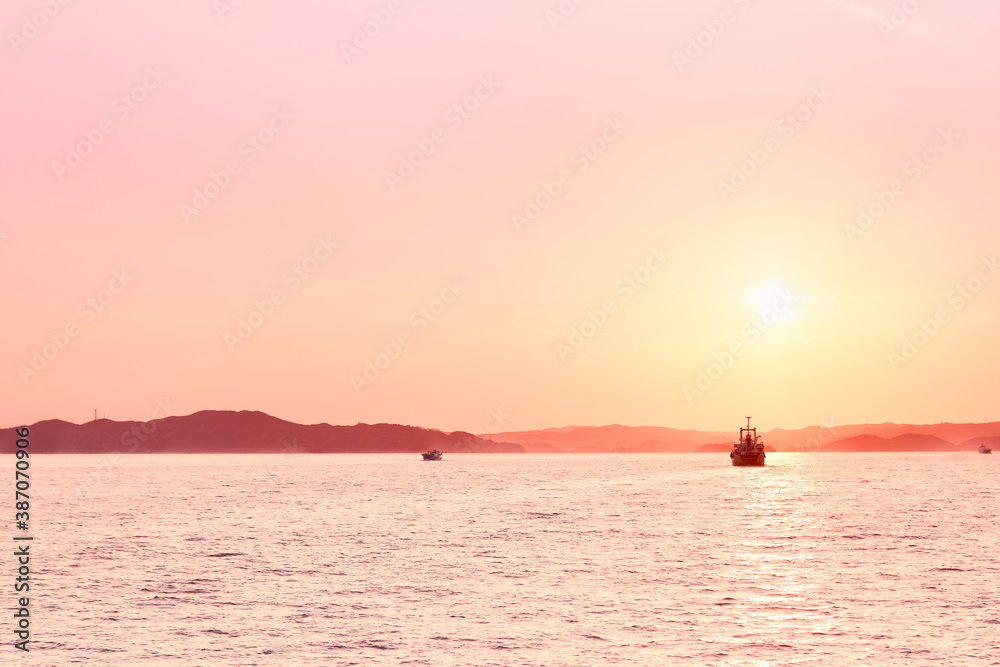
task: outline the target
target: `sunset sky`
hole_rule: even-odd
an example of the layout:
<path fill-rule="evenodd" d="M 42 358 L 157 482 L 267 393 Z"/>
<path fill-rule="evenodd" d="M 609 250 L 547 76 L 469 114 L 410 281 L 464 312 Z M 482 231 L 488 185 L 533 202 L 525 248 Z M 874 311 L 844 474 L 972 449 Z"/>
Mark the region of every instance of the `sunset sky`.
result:
<path fill-rule="evenodd" d="M 611 423 L 736 430 L 747 413 L 764 429 L 821 423 L 978 421 L 999 419 L 1000 357 L 1000 202 L 997 197 L 1000 5 L 984 0 L 719 0 L 714 2 L 521 0 L 503 2 L 258 0 L 188 0 L 155 4 L 10 0 L 0 10 L 4 38 L 0 243 L 3 326 L 0 427 L 49 419 L 150 419 L 167 399 L 180 415 L 203 409 L 252 409 L 302 423 L 396 422 L 452 430 L 484 430 L 493 410 L 504 414 L 502 430 Z"/>

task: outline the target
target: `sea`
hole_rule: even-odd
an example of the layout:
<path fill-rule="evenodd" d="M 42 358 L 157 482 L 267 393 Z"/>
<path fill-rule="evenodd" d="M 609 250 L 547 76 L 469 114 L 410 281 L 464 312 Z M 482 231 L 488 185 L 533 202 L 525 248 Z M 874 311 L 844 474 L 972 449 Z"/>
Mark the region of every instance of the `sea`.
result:
<path fill-rule="evenodd" d="M 966 453 L 769 453 L 766 467 L 733 467 L 723 454 L 447 454 L 441 462 L 424 462 L 418 454 L 305 454 L 288 451 L 272 455 L 53 455 L 32 457 L 30 530 L 9 530 L 8 537 L 31 535 L 30 651 L 15 650 L 15 556 L 0 558 L 2 665 L 123 665 L 183 667 L 394 665 L 545 666 L 656 665 L 782 666 L 787 665 L 1000 665 L 1000 527 L 997 498 L 1000 457 Z M 0 465 L 13 471 L 14 458 L 5 454 Z"/>

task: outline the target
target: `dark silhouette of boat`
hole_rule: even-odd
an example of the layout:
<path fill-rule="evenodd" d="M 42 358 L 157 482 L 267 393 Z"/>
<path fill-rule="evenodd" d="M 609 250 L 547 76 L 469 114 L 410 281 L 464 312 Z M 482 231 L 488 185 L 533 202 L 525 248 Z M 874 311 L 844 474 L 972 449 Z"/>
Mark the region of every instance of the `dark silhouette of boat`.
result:
<path fill-rule="evenodd" d="M 764 444 L 762 438 L 756 434 L 756 428 L 750 428 L 750 416 L 746 416 L 748 426 L 740 429 L 740 437 L 738 442 L 733 444 L 733 448 L 730 454 L 733 466 L 765 466 L 765 459 Z"/>
<path fill-rule="evenodd" d="M 442 453 L 436 449 L 432 449 L 422 454 L 423 460 L 438 461 L 442 459 Z"/>
<path fill-rule="evenodd" d="M 991 454 L 993 450 L 989 447 L 985 446 L 985 444 L 981 444 L 978 449 L 978 453 L 983 454 Z"/>

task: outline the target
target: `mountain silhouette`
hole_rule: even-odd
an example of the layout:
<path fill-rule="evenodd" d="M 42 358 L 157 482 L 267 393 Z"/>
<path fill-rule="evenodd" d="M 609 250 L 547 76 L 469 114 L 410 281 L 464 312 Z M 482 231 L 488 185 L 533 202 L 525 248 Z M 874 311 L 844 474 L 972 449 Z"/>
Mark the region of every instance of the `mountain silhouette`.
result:
<path fill-rule="evenodd" d="M 947 423 L 924 425 L 886 423 L 813 426 L 793 430 L 776 428 L 768 431 L 759 431 L 769 451 L 954 451 L 977 450 L 981 434 L 987 433 L 987 446 L 991 437 L 1000 438 L 1000 422 L 983 424 L 967 423 L 959 424 Z M 729 432 L 684 430 L 664 427 L 609 425 L 598 427 L 574 426 L 536 430 L 505 432 L 483 436 L 494 440 L 521 444 L 529 452 L 593 453 L 598 452 L 728 452 L 738 435 L 738 427 Z"/>
<path fill-rule="evenodd" d="M 414 453 L 436 448 L 442 452 L 517 453 L 526 451 L 520 445 L 488 440 L 460 431 L 449 433 L 431 429 L 395 424 L 359 424 L 352 426 L 338 426 L 326 424 L 301 425 L 255 411 L 202 411 L 186 416 L 173 416 L 147 422 L 98 420 L 79 425 L 60 420 L 45 420 L 30 426 L 31 452 L 40 454 L 59 453 L 272 453 L 291 451 L 305 453 Z M 5 442 L 14 442 L 14 428 L 0 429 L 0 437 Z"/>
<path fill-rule="evenodd" d="M 436 449 L 444 453 L 469 452 L 492 453 L 666 453 L 728 451 L 738 432 L 684 430 L 664 427 L 610 425 L 604 426 L 573 426 L 525 431 L 513 431 L 480 436 L 461 431 L 451 432 L 397 424 L 305 425 L 286 421 L 259 411 L 221 411 L 207 410 L 184 416 L 173 416 L 147 422 L 100 419 L 79 425 L 56 419 L 30 424 L 32 453 L 272 453 L 288 451 L 307 453 L 413 453 Z M 1000 422 L 982 424 L 950 424 L 917 425 L 884 423 L 808 427 L 794 430 L 776 429 L 761 433 L 768 451 L 890 452 L 895 451 L 975 451 L 982 440 L 995 449 L 1000 438 Z M 4 443 L 17 439 L 13 428 L 0 429 Z"/>

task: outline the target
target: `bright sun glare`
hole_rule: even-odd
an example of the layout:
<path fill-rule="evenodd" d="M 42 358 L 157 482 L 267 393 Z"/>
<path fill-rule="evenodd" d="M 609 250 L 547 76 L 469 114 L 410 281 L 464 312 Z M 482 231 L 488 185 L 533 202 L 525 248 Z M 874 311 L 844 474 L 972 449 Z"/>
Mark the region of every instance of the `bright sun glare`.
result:
<path fill-rule="evenodd" d="M 796 305 L 802 300 L 800 295 L 795 295 L 789 287 L 777 282 L 770 282 L 760 287 L 746 292 L 746 302 L 755 307 L 755 312 L 774 311 L 768 314 L 776 317 L 776 323 L 782 324 L 798 319 L 801 315 L 801 309 Z"/>

